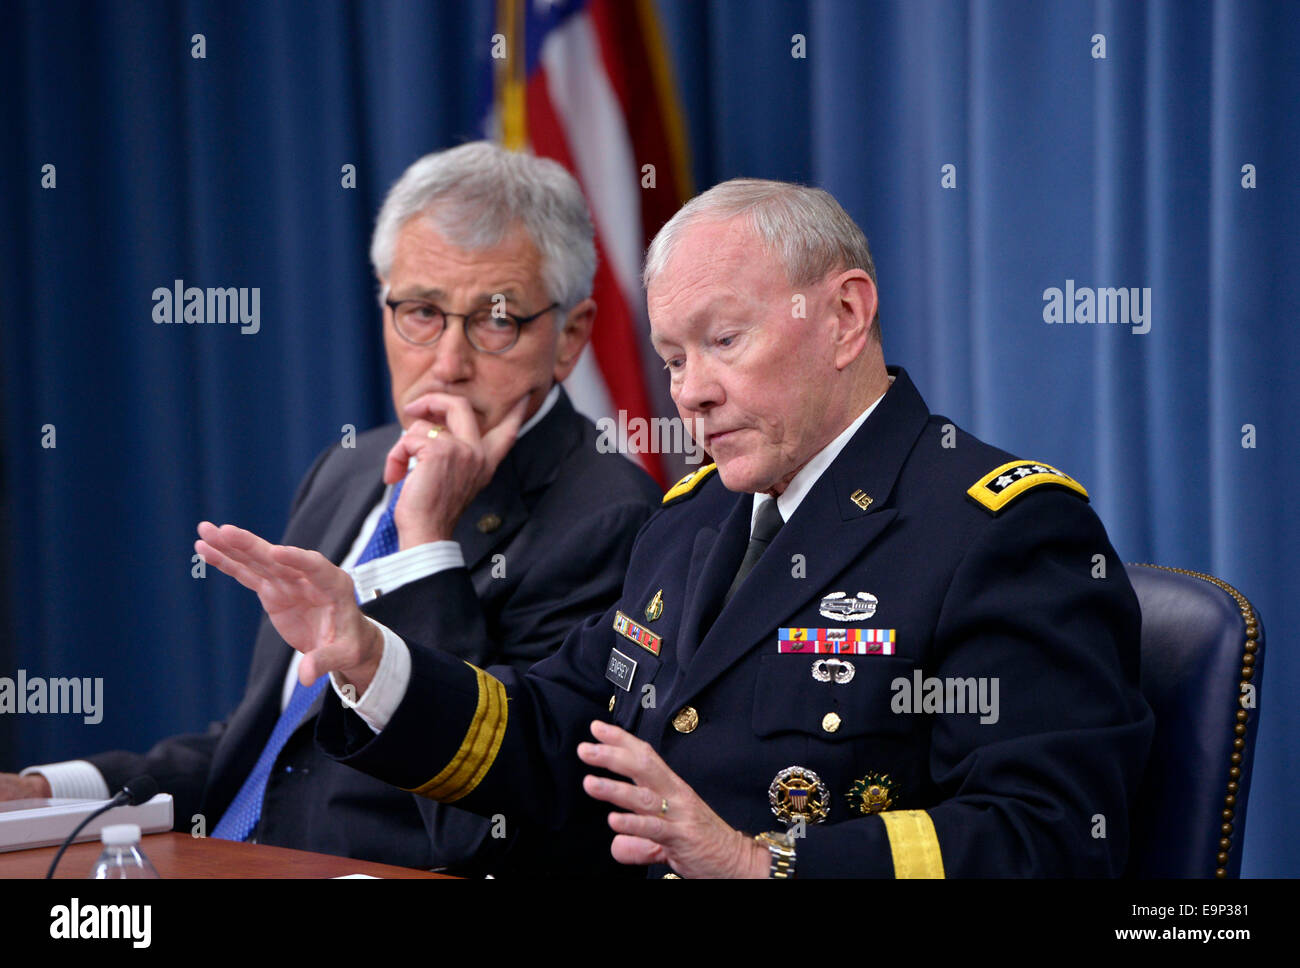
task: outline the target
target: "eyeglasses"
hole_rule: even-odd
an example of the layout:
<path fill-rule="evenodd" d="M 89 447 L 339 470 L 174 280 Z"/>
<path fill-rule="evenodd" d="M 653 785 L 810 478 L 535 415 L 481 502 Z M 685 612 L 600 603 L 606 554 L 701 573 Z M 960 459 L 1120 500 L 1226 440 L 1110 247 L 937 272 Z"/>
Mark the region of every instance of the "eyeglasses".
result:
<path fill-rule="evenodd" d="M 396 300 L 386 299 L 385 303 L 392 310 L 395 329 L 400 337 L 413 344 L 424 346 L 436 342 L 445 330 L 449 316 L 462 318 L 467 340 L 475 350 L 489 354 L 501 354 L 512 348 L 518 341 L 522 326 L 557 308 L 557 301 L 529 316 L 520 316 L 499 311 L 492 307 L 484 307 L 465 314 L 447 312 L 432 303 L 418 299 Z"/>

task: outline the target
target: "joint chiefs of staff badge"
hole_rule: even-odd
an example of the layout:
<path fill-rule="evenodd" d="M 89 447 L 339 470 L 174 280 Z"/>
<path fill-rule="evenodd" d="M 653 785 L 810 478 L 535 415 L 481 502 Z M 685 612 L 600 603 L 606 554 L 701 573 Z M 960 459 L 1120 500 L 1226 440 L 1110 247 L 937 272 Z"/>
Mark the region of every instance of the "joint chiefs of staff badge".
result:
<path fill-rule="evenodd" d="M 770 805 L 775 816 L 784 823 L 791 824 L 801 821 L 808 823 L 821 823 L 826 819 L 830 808 L 829 790 L 817 774 L 811 770 L 798 766 L 791 766 L 779 772 L 771 783 L 768 793 Z"/>
<path fill-rule="evenodd" d="M 858 621 L 872 617 L 877 610 L 878 600 L 873 594 L 859 591 L 854 598 L 849 598 L 846 592 L 833 592 L 822 598 L 819 605 L 819 614 L 826 618 L 842 621 Z"/>

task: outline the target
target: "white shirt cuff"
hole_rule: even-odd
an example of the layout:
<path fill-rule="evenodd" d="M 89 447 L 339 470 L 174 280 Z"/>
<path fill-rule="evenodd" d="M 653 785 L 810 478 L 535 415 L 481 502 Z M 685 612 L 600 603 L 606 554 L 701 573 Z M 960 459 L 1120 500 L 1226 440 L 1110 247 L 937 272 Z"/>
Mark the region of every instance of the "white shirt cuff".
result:
<path fill-rule="evenodd" d="M 458 543 L 450 540 L 426 543 L 372 560 L 349 569 L 361 603 L 369 601 L 404 585 L 440 571 L 464 566 L 463 554 Z"/>
<path fill-rule="evenodd" d="M 110 799 L 112 795 L 102 774 L 93 764 L 84 760 L 76 760 L 29 767 L 22 770 L 20 775 L 39 773 L 49 782 L 53 798 L 104 800 Z"/>
<path fill-rule="evenodd" d="M 368 688 L 359 698 L 355 694 L 355 687 L 350 684 L 342 684 L 335 674 L 331 672 L 331 685 L 344 707 L 353 709 L 374 732 L 378 733 L 386 727 L 403 699 L 411 676 L 411 660 L 408 646 L 396 633 L 366 616 L 368 620 L 380 630 L 384 641 L 383 652 L 377 671 Z"/>

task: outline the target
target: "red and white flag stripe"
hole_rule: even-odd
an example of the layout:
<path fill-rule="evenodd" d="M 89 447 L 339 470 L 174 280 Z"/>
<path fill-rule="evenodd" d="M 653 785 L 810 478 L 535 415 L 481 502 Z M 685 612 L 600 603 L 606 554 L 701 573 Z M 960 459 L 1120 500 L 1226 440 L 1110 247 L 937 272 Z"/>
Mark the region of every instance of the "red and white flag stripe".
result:
<path fill-rule="evenodd" d="M 664 77 L 666 60 L 649 3 L 591 0 L 560 20 L 541 37 L 538 59 L 523 81 L 522 125 L 529 147 L 537 154 L 557 160 L 575 174 L 587 197 L 595 224 L 598 264 L 593 289 L 598 308 L 591 344 L 565 385 L 577 409 L 594 420 L 607 417 L 648 418 L 654 413 L 646 382 L 643 355 L 648 324 L 640 281 L 640 264 L 647 240 L 684 199 L 688 178 L 683 170 L 680 114 Z M 665 484 L 667 475 L 655 453 L 636 455 L 648 471 Z M 642 188 L 642 165 L 655 164 L 655 188 Z M 527 21 L 521 9 L 505 20 L 511 29 Z M 522 57 L 525 46 L 521 37 L 513 37 L 512 56 Z M 510 101 L 498 97 L 498 112 L 507 111 Z M 663 117 L 636 116 L 648 111 Z M 667 133 L 677 136 L 673 146 Z"/>

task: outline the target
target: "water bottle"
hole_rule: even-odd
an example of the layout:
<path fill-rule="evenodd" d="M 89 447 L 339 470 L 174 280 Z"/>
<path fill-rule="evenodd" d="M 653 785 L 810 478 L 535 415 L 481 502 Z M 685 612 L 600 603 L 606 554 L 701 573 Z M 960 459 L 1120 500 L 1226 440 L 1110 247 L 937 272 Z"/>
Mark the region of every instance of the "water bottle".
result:
<path fill-rule="evenodd" d="M 90 879 L 122 879 L 159 878 L 158 873 L 140 849 L 141 833 L 140 827 L 134 823 L 105 826 L 100 833 L 104 849 L 90 875 Z"/>

